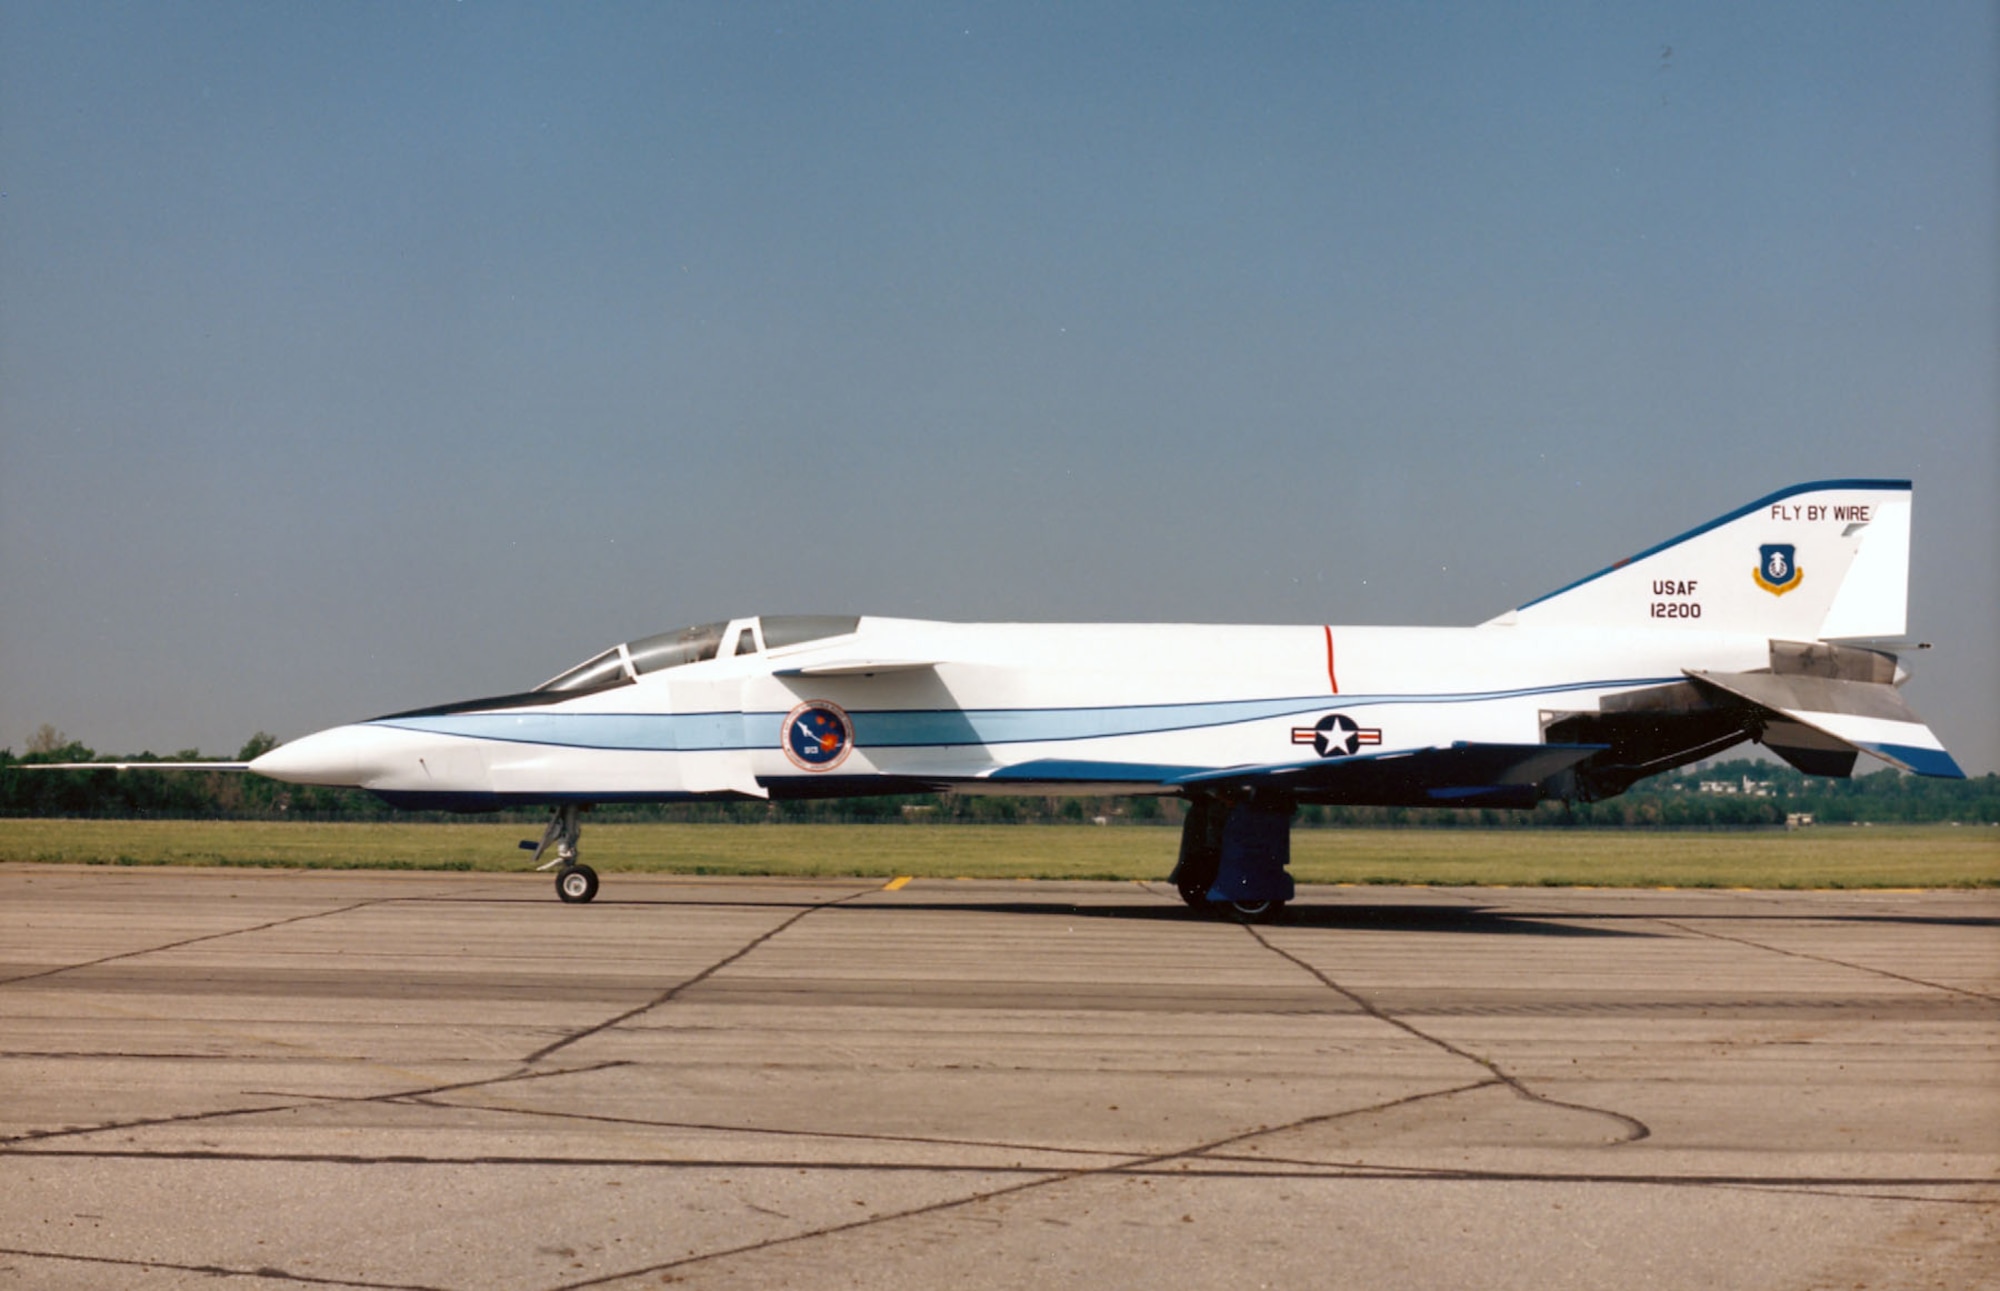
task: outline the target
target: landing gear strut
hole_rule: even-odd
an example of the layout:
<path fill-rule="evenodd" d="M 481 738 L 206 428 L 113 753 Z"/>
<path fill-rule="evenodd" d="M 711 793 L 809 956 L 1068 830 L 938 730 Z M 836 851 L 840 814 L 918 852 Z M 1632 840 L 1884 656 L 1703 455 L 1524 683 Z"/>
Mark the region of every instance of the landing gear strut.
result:
<path fill-rule="evenodd" d="M 594 870 L 578 861 L 578 841 L 580 836 L 579 805 L 568 802 L 557 807 L 539 842 L 524 840 L 520 845 L 523 850 L 533 850 L 536 862 L 553 846 L 555 850 L 554 858 L 537 866 L 538 872 L 554 868 L 557 895 L 564 903 L 583 903 L 591 901 L 598 892 L 598 877 Z"/>
<path fill-rule="evenodd" d="M 1239 795 L 1194 797 L 1184 824 L 1179 859 L 1171 879 L 1184 902 L 1196 910 L 1216 909 L 1245 922 L 1266 922 L 1277 918 L 1294 894 L 1294 883 L 1286 870 L 1289 860 L 1289 825 L 1297 804 L 1287 795 L 1253 791 Z"/>

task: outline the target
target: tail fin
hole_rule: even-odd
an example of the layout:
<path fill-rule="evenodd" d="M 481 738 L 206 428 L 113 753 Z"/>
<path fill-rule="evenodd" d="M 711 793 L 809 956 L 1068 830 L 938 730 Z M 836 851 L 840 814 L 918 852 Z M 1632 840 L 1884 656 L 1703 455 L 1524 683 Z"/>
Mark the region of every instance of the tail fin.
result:
<path fill-rule="evenodd" d="M 1911 487 L 1909 480 L 1832 480 L 1797 485 L 1777 492 L 1511 611 L 1494 621 L 1536 626 L 1641 627 L 1751 633 L 1797 641 L 1899 637 L 1905 632 L 1910 541 Z"/>

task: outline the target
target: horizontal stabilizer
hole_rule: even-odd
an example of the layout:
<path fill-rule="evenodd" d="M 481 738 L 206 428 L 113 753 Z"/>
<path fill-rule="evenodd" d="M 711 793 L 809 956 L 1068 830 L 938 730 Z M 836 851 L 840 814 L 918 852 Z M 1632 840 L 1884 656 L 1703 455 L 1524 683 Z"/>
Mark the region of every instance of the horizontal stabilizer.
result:
<path fill-rule="evenodd" d="M 1797 767 L 1812 774 L 1846 775 L 1857 749 L 1899 768 L 1925 776 L 1962 779 L 1966 776 L 1927 725 L 1910 708 L 1892 684 L 1824 677 L 1765 673 L 1686 672 L 1695 684 L 1762 712 L 1765 726 L 1759 740 Z"/>

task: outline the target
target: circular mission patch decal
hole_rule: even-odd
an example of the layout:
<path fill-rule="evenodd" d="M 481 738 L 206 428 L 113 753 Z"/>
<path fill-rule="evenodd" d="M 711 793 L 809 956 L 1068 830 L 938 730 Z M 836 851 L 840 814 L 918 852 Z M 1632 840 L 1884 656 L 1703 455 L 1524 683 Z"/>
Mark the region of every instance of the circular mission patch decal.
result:
<path fill-rule="evenodd" d="M 827 771 L 837 766 L 845 759 L 853 744 L 851 718 L 839 707 L 827 701 L 809 701 L 794 708 L 784 720 L 783 747 L 793 763 L 808 771 Z"/>

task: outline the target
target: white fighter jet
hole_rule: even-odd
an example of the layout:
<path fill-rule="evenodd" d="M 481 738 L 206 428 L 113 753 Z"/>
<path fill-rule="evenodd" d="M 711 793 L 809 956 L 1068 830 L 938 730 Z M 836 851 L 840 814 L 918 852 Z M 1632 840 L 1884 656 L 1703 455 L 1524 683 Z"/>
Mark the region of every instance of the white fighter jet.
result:
<path fill-rule="evenodd" d="M 618 644 L 526 692 L 398 713 L 305 736 L 237 767 L 285 782 L 365 788 L 398 808 L 470 811 L 545 804 L 554 814 L 535 851 L 566 903 L 592 900 L 598 876 L 578 859 L 579 809 L 595 803 L 810 798 L 908 793 L 1162 795 L 1189 801 L 1173 882 L 1188 904 L 1268 918 L 1292 898 L 1288 822 L 1300 803 L 1527 808 L 1544 799 L 1587 801 L 1619 794 L 1638 780 L 1754 740 L 1810 775 L 1848 776 L 1861 752 L 1918 775 L 1962 778 L 1963 772 L 1900 695 L 1910 552 L 1910 482 L 1853 478 L 1787 487 L 1480 625 L 1467 628 L 958 623 L 861 616 L 760 616 L 713 623 Z"/>

